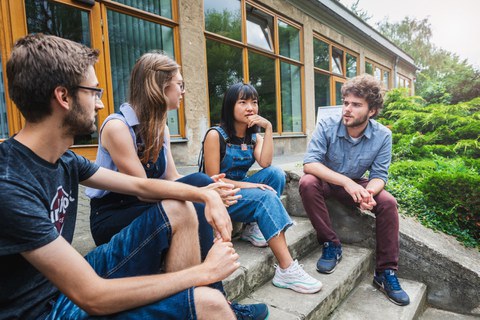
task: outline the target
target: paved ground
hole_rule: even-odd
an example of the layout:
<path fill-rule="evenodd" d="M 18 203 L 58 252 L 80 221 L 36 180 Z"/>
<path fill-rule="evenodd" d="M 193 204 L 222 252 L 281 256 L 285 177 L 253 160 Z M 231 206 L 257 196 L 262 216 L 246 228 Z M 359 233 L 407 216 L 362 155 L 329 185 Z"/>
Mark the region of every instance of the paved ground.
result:
<path fill-rule="evenodd" d="M 89 220 L 90 211 L 89 200 L 85 195 L 84 187 L 80 185 L 79 194 L 79 201 L 76 226 L 73 243 L 73 245 L 83 256 L 95 247 L 90 231 Z M 281 167 L 284 169 L 295 167 L 301 167 L 303 157 L 302 153 L 297 155 L 285 155 L 273 158 L 273 164 Z M 189 167 L 178 167 L 178 171 L 182 174 L 187 174 L 197 172 L 198 168 L 194 165 Z M 259 168 L 257 164 L 252 168 Z"/>

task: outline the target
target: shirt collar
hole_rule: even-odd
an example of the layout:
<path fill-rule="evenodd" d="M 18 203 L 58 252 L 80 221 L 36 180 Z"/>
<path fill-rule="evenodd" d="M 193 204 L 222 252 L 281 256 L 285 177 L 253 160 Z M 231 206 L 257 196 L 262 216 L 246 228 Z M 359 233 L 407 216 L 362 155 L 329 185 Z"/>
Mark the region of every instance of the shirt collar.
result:
<path fill-rule="evenodd" d="M 346 127 L 340 119 L 337 134 L 338 137 L 342 137 L 346 138 L 349 137 Z M 367 126 L 364 131 L 361 137 L 365 136 L 366 138 L 371 139 L 373 133 L 373 129 L 372 127 L 373 123 L 371 122 L 374 120 L 370 119 L 369 120 Z"/>
<path fill-rule="evenodd" d="M 129 126 L 133 127 L 139 124 L 139 121 L 137 116 L 135 112 L 131 106 L 127 103 L 123 103 L 120 107 L 120 110 Z"/>

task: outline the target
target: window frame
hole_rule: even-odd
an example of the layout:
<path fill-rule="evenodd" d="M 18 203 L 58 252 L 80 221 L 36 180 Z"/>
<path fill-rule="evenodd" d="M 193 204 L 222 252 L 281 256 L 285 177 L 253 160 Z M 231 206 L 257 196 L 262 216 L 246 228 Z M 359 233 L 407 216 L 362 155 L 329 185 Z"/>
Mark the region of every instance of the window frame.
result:
<path fill-rule="evenodd" d="M 381 84 L 385 84 L 384 79 L 384 73 L 387 72 L 389 73 L 388 86 L 389 87 L 384 89 L 389 90 L 393 88 L 392 83 L 392 78 L 393 74 L 391 69 L 385 66 L 370 59 L 366 58 L 365 59 L 364 67 L 367 64 L 365 63 L 369 63 L 373 66 L 372 67 L 373 74 L 370 74 L 375 77 L 375 70 L 378 69 L 380 70 L 380 79 L 377 79 L 383 83 Z M 365 73 L 367 73 L 366 71 L 365 69 Z"/>
<path fill-rule="evenodd" d="M 107 10 L 111 10 L 172 28 L 175 57 L 174 58 L 181 67 L 181 56 L 178 5 L 178 0 L 171 0 L 172 6 L 172 19 L 167 18 L 116 2 L 112 0 L 96 1 L 91 5 L 72 0 L 47 0 L 51 2 L 65 5 L 88 12 L 91 41 L 92 48 L 99 49 L 100 55 L 99 60 L 94 66 L 100 86 L 106 91 L 102 99 L 105 107 L 98 112 L 97 117 L 99 127 L 110 113 L 114 113 L 114 108 L 110 59 L 110 49 L 109 44 Z M 14 42 L 27 34 L 26 10 L 24 1 L 12 0 L 7 0 L 0 3 L 0 23 L 4 31 L 0 33 L 0 42 L 2 58 L 8 57 L 13 47 Z M 24 119 L 7 94 L 6 100 L 7 108 L 7 116 L 10 136 L 19 131 L 26 124 Z M 92 160 L 96 158 L 98 143 L 89 145 L 73 145 L 71 149 Z M 172 140 L 186 138 L 185 121 L 185 109 L 183 98 L 178 113 L 179 135 L 172 135 Z M 2 69 L 6 70 L 6 59 L 2 59 Z M 8 90 L 8 84 L 4 78 L 6 93 Z M 9 17 L 18 17 L 10 20 Z"/>
<path fill-rule="evenodd" d="M 275 63 L 275 80 L 276 102 L 276 116 L 277 128 L 273 136 L 284 136 L 304 134 L 306 129 L 305 116 L 305 77 L 304 70 L 305 66 L 304 59 L 304 43 L 303 36 L 304 34 L 303 25 L 291 20 L 272 10 L 251 0 L 240 0 L 241 20 L 241 41 L 235 40 L 206 30 L 204 25 L 204 33 L 205 39 L 219 42 L 226 45 L 238 47 L 242 49 L 242 55 L 243 59 L 242 63 L 243 75 L 243 79 L 250 79 L 248 52 L 250 52 L 268 57 L 274 59 Z M 301 94 L 301 103 L 302 123 L 300 132 L 283 132 L 283 122 L 281 90 L 281 84 L 280 80 L 281 76 L 281 62 L 283 62 L 300 67 L 300 72 L 301 82 L 300 86 Z M 273 52 L 248 43 L 247 34 L 247 11 L 247 5 L 251 6 L 260 11 L 273 17 Z M 280 54 L 278 23 L 280 21 L 299 30 L 299 55 L 300 59 L 298 61 Z M 208 120 L 211 126 L 210 111 L 210 98 L 208 95 L 208 75 L 206 75 L 207 85 Z M 206 52 L 205 56 L 209 56 Z M 207 49 L 205 46 L 205 53 Z"/>

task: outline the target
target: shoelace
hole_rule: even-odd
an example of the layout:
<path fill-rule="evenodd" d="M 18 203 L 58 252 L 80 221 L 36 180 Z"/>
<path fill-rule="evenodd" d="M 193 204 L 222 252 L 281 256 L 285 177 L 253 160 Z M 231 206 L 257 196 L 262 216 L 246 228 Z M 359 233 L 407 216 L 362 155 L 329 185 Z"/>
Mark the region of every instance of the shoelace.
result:
<path fill-rule="evenodd" d="M 335 250 L 336 248 L 331 244 L 328 246 L 324 246 L 322 256 L 322 258 L 329 260 L 330 260 L 336 257 L 336 253 L 335 255 L 336 250 Z"/>
<path fill-rule="evenodd" d="M 398 280 L 397 276 L 393 273 L 390 274 L 390 272 L 386 271 L 384 272 L 384 276 L 387 282 L 388 283 L 392 290 L 401 290 L 401 287 Z"/>

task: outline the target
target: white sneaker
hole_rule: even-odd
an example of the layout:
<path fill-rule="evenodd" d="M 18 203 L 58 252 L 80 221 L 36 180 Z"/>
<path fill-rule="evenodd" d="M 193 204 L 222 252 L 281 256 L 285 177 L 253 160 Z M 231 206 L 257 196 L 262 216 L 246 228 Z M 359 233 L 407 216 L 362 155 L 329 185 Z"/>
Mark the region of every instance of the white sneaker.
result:
<path fill-rule="evenodd" d="M 249 223 L 251 224 L 246 224 L 246 226 L 241 235 L 242 240 L 251 242 L 254 246 L 259 247 L 267 247 L 268 245 L 262 233 L 259 228 L 257 223 Z"/>
<path fill-rule="evenodd" d="M 303 270 L 303 265 L 298 264 L 296 259 L 286 270 L 282 270 L 278 265 L 274 266 L 276 267 L 275 275 L 272 281 L 275 286 L 282 288 L 287 288 L 295 291 L 301 293 L 315 293 L 321 290 L 322 286 L 322 283 L 308 274 Z"/>

